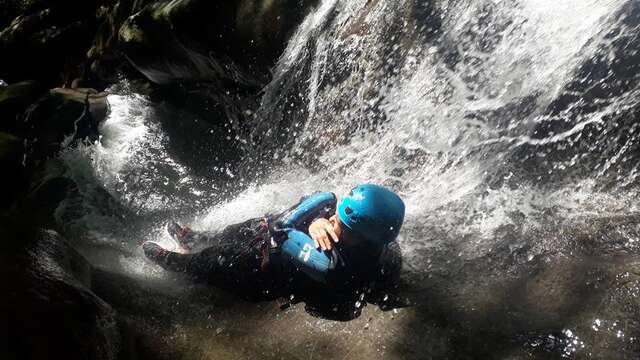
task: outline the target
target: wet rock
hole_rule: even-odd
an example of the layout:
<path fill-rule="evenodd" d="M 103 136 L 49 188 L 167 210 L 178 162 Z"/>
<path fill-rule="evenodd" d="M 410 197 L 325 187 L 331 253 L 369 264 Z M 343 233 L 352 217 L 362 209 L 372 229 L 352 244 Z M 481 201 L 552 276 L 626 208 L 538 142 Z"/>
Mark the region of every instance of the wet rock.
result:
<path fill-rule="evenodd" d="M 546 108 L 543 118 L 532 130 L 531 137 L 538 140 L 557 139 L 564 140 L 527 144 L 515 153 L 515 157 L 522 170 L 522 176 L 530 178 L 537 176 L 539 181 L 556 183 L 565 179 L 572 185 L 579 178 L 593 178 L 593 169 L 597 169 L 600 183 L 615 187 L 623 174 L 634 168 L 638 162 L 639 146 L 635 138 L 639 132 L 640 106 L 633 96 L 619 104 L 615 102 L 640 89 L 640 34 L 633 30 L 640 21 L 640 2 L 627 2 L 612 17 L 613 27 L 598 40 L 598 50 L 575 69 L 575 74 L 558 95 Z M 633 185 L 637 185 L 638 179 L 631 179 Z"/>
<path fill-rule="evenodd" d="M 198 0 L 180 0 L 168 2 L 153 3 L 129 18 L 119 30 L 119 38 L 125 55 L 137 69 L 153 82 L 163 84 L 179 80 L 222 80 L 253 87 L 261 87 L 270 77 L 269 70 L 280 55 L 292 30 L 316 1 L 292 1 L 288 0 L 272 1 L 248 0 L 222 3 Z"/>
<path fill-rule="evenodd" d="M 40 79 L 46 86 L 58 86 L 67 83 L 84 72 L 83 67 L 85 53 L 90 47 L 96 27 L 95 10 L 101 0 L 77 2 L 63 1 L 4 1 L 0 7 L 6 6 L 0 16 L 0 51 L 3 55 L 0 59 L 0 77 L 11 83 L 28 78 Z"/>
<path fill-rule="evenodd" d="M 284 156 L 291 143 L 301 135 L 298 129 L 304 128 L 307 134 L 322 133 L 327 135 L 320 137 L 310 137 L 301 142 L 301 150 L 293 155 L 295 160 L 313 169 L 327 145 L 347 143 L 360 131 L 373 131 L 387 120 L 388 112 L 382 109 L 386 95 L 381 92 L 383 83 L 396 76 L 397 72 L 415 59 L 414 47 L 420 41 L 429 41 L 439 29 L 442 15 L 433 2 L 413 1 L 367 1 L 358 6 L 358 10 L 351 13 L 346 3 L 323 3 L 321 9 L 306 19 L 295 39 L 273 71 L 274 79 L 265 89 L 265 93 L 251 129 L 251 141 L 260 149 L 261 157 L 248 158 L 247 169 L 260 168 L 250 163 L 259 163 Z M 355 90 L 361 95 L 362 103 L 356 104 L 352 95 Z M 317 76 L 314 70 L 320 61 L 323 69 Z M 326 99 L 324 104 L 317 103 L 318 99 Z M 442 48 L 455 48 L 443 43 Z M 356 90 L 351 84 L 359 84 Z M 357 114 L 352 109 L 359 109 Z"/>
<path fill-rule="evenodd" d="M 2 132 L 0 132 L 0 166 L 3 170 L 8 168 L 12 169 L 21 163 L 23 150 L 22 143 L 21 139 L 10 134 Z"/>
<path fill-rule="evenodd" d="M 4 315 L 0 336 L 4 339 L 0 352 L 9 358 L 32 359 L 56 358 L 65 359 L 116 359 L 119 351 L 120 338 L 115 319 L 116 313 L 110 306 L 88 289 L 91 283 L 91 266 L 66 241 L 53 231 L 33 231 L 20 227 L 7 227 L 7 220 L 3 219 L 0 228 L 2 235 L 0 270 L 4 276 L 0 285 L 3 294 L 0 306 Z"/>
<path fill-rule="evenodd" d="M 5 0 L 0 1 L 0 28 L 5 28 L 15 16 L 17 12 L 17 5 L 15 1 Z"/>
<path fill-rule="evenodd" d="M 598 284 L 593 281 L 598 278 L 594 273 L 599 270 L 603 272 L 603 277 L 608 277 L 607 273 L 596 266 L 585 262 L 558 262 L 536 274 L 526 281 L 523 297 L 525 300 L 518 304 L 528 313 L 529 321 L 535 323 L 540 322 L 547 325 L 555 322 L 561 327 L 562 321 L 589 306 L 593 298 L 602 296 Z"/>
<path fill-rule="evenodd" d="M 9 132 L 20 135 L 24 134 L 22 116 L 29 105 L 37 101 L 37 99 L 45 93 L 46 89 L 38 83 L 34 81 L 25 81 L 0 87 L 0 129 Z"/>
<path fill-rule="evenodd" d="M 5 184 L 0 190 L 0 209 L 8 206 L 15 198 L 15 189 L 20 187 L 23 182 L 22 163 L 24 150 L 22 140 L 10 134 L 6 133 L 0 132 L 0 169 L 5 176 L 3 183 Z"/>
<path fill-rule="evenodd" d="M 95 141 L 98 136 L 98 124 L 104 120 L 108 112 L 108 105 L 105 93 L 99 93 L 92 89 L 66 89 L 58 88 L 52 90 L 38 101 L 28 112 L 24 118 L 27 125 L 28 153 L 29 160 L 36 163 L 55 154 L 62 148 L 81 140 Z"/>
<path fill-rule="evenodd" d="M 124 74 L 128 79 L 134 79 L 141 76 L 122 54 L 119 48 L 119 41 L 118 33 L 124 22 L 132 15 L 140 11 L 152 1 L 150 0 L 121 0 L 109 4 L 105 4 L 99 7 L 96 12 L 96 17 L 98 25 L 96 31 L 92 47 L 88 51 L 86 55 L 88 67 L 88 72 L 87 77 L 91 82 L 107 84 L 112 83 L 117 81 L 120 74 Z"/>
<path fill-rule="evenodd" d="M 97 92 L 96 90 L 88 88 L 78 88 L 74 89 L 62 88 L 57 88 L 50 91 L 53 95 L 62 97 L 66 101 L 72 101 L 78 103 L 88 104 L 88 110 L 97 123 L 101 123 L 107 116 L 109 108 L 107 101 L 107 93 L 103 92 Z"/>
<path fill-rule="evenodd" d="M 420 323 L 421 331 L 412 333 L 410 340 L 405 337 L 404 327 L 414 314 L 410 308 L 396 313 L 379 311 L 376 307 L 368 306 L 362 310 L 364 316 L 349 322 L 340 322 L 311 318 L 302 304 L 294 305 L 282 312 L 274 303 L 248 303 L 228 293 L 215 290 L 209 287 L 184 287 L 178 278 L 168 284 L 102 271 L 95 271 L 93 285 L 94 291 L 115 307 L 131 335 L 127 340 L 133 340 L 131 345 L 139 357 L 153 359 L 253 359 L 257 358 L 278 359 L 317 358 L 424 359 L 425 355 L 442 354 L 441 349 L 435 349 L 434 344 L 447 342 L 431 324 Z M 369 323 L 369 331 L 361 331 Z M 426 326 L 431 331 L 423 331 Z M 434 358 L 447 358 L 442 355 Z"/>
<path fill-rule="evenodd" d="M 29 214 L 29 217 L 37 223 L 49 227 L 56 227 L 55 214 L 61 202 L 68 198 L 73 197 L 78 192 L 76 183 L 72 180 L 65 177 L 54 177 L 45 179 L 31 192 L 17 204 L 16 213 L 23 214 Z"/>

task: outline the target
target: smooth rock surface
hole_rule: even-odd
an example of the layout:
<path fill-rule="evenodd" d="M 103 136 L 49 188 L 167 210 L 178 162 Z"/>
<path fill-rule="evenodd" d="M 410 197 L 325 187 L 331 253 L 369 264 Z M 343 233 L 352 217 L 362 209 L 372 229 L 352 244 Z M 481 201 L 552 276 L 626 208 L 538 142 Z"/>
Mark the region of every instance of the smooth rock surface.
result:
<path fill-rule="evenodd" d="M 3 339 L 1 353 L 5 359 L 41 359 L 46 358 L 69 359 L 92 359 L 109 360 L 117 358 L 121 341 L 113 309 L 88 289 L 91 283 L 91 266 L 55 232 L 46 230 L 38 231 L 16 228 L 3 219 L 0 231 L 2 236 L 0 270 L 3 275 L 0 285 L 3 295 L 0 304 L 4 319 L 0 334 Z"/>

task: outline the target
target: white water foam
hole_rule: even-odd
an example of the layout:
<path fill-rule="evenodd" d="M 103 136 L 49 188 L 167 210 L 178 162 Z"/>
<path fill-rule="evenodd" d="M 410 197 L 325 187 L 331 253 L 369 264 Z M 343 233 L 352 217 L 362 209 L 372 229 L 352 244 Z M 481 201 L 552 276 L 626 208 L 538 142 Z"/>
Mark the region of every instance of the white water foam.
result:
<path fill-rule="evenodd" d="M 302 154 L 309 150 L 307 144 L 345 129 L 348 124 L 367 120 L 369 103 L 381 102 L 387 121 L 377 132 L 352 137 L 348 144 L 333 143 L 330 139 L 322 143 L 321 170 L 317 173 L 306 173 L 294 163 L 261 185 L 252 187 L 227 203 L 215 207 L 202 217 L 201 227 L 216 227 L 290 205 L 301 195 L 318 190 L 327 190 L 342 194 L 357 183 L 368 182 L 388 184 L 396 188 L 407 203 L 406 228 L 442 227 L 459 235 L 473 234 L 483 247 L 490 246 L 494 230 L 513 221 L 508 215 L 516 211 L 524 214 L 527 221 L 536 222 L 536 215 L 546 209 L 558 209 L 567 218 L 599 214 L 604 215 L 628 210 L 629 199 L 617 199 L 605 193 L 595 193 L 591 183 L 577 184 L 573 187 L 545 191 L 535 188 L 535 184 L 521 184 L 516 190 L 505 187 L 483 194 L 486 171 L 502 165 L 505 153 L 479 153 L 475 151 L 492 142 L 525 143 L 532 125 L 539 121 L 535 112 L 528 118 L 510 119 L 507 127 L 468 118 L 467 114 L 496 109 L 529 96 L 536 96 L 538 108 L 543 109 L 572 77 L 577 66 L 596 52 L 613 15 L 626 1 L 483 1 L 464 4 L 443 1 L 443 31 L 448 37 L 458 40 L 462 60 L 453 72 L 437 52 L 432 51 L 431 44 L 418 44 L 408 52 L 410 59 L 395 73 L 377 74 L 376 52 L 387 31 L 382 24 L 393 19 L 393 6 L 381 1 L 366 15 L 368 33 L 341 37 L 359 18 L 359 13 L 366 5 L 363 1 L 323 1 L 316 12 L 310 15 L 293 38 L 278 65 L 274 82 L 267 88 L 266 101 L 275 98 L 269 93 L 279 86 L 281 78 L 300 75 L 287 73 L 296 63 L 310 59 L 311 71 L 300 78 L 309 85 L 308 119 L 304 129 L 298 135 L 291 154 Z M 327 63 L 339 54 L 341 60 L 368 75 L 361 79 L 359 71 L 352 79 L 323 89 L 319 85 L 329 77 Z M 471 33 L 484 40 L 492 30 L 496 33 L 497 43 L 489 50 L 479 48 L 479 40 L 463 41 Z M 352 107 L 342 114 L 325 119 L 333 104 L 348 97 Z M 377 98 L 367 100 L 364 92 L 368 84 L 361 81 L 379 81 Z M 421 246 L 432 246 L 419 239 L 405 239 L 405 252 L 410 252 Z M 402 160 L 395 153 L 400 150 L 418 153 L 417 160 Z M 543 141 L 561 141 L 569 136 L 569 132 Z M 578 130 L 598 119 L 590 118 L 577 125 Z M 316 30 L 325 26 L 331 21 L 330 30 L 320 33 Z M 477 245 L 469 244 L 469 253 L 473 253 Z M 513 135 L 512 140 L 504 137 L 505 131 Z M 608 207 L 598 206 L 607 201 Z"/>
<path fill-rule="evenodd" d="M 544 108 L 571 77 L 576 66 L 595 53 L 610 18 L 625 1 L 571 1 L 559 3 L 549 0 L 523 2 L 483 1 L 467 5 L 456 2 L 440 2 L 443 35 L 459 40 L 460 62 L 453 70 L 434 43 L 415 42 L 405 46 L 406 59 L 400 67 L 382 71 L 378 49 L 389 34 L 383 24 L 404 19 L 403 5 L 380 2 L 325 0 L 307 17 L 294 36 L 276 68 L 273 82 L 265 90 L 263 111 L 268 110 L 277 97 L 277 90 L 283 77 L 296 77 L 308 87 L 307 118 L 282 166 L 273 169 L 272 175 L 250 186 L 234 198 L 184 219 L 197 229 L 214 231 L 249 218 L 284 210 L 304 195 L 317 191 L 333 191 L 339 196 L 358 183 L 367 182 L 381 183 L 395 188 L 407 203 L 406 234 L 402 239 L 405 254 L 434 245 L 426 229 L 435 229 L 461 240 L 470 233 L 478 241 L 465 245 L 470 255 L 479 248 L 490 249 L 494 230 L 513 221 L 509 214 L 519 211 L 534 227 L 538 214 L 549 208 L 558 209 L 563 217 L 616 213 L 628 206 L 630 201 L 594 192 L 592 184 L 574 184 L 578 192 L 572 187 L 548 190 L 537 189 L 534 184 L 520 184 L 516 187 L 486 188 L 486 173 L 502 166 L 509 147 L 498 147 L 494 152 L 489 146 L 503 143 L 513 147 L 527 142 L 531 125 L 539 121 L 537 113 L 496 123 L 467 115 L 495 109 L 534 95 L 539 108 Z M 189 172 L 170 157 L 162 147 L 162 131 L 154 124 L 152 107 L 144 97 L 126 92 L 109 96 L 112 112 L 101 128 L 102 136 L 98 144 L 64 154 L 65 160 L 72 168 L 71 175 L 80 183 L 99 184 L 133 211 L 145 213 L 171 208 L 172 202 L 153 187 L 167 182 L 154 182 L 138 175 L 140 169 L 158 161 L 168 164 L 184 179 Z M 383 113 L 386 122 L 372 132 L 365 127 L 345 142 L 338 136 L 352 125 L 366 124 L 376 108 Z M 351 70 L 346 79 L 331 86 L 322 85 L 333 77 L 331 63 L 337 58 Z M 98 237 L 105 237 L 116 224 L 96 215 L 87 226 Z M 172 248 L 172 243 L 163 228 L 164 221 L 157 221 L 146 236 Z M 318 171 L 310 171 L 292 159 L 317 150 Z M 493 32 L 497 40 L 488 50 L 479 47 L 477 38 L 485 38 Z M 303 61 L 309 61 L 310 72 L 290 74 L 288 70 Z M 333 114 L 334 105 L 344 100 L 349 104 L 343 112 Z M 353 31 L 356 23 L 366 24 L 366 32 Z M 567 134 L 557 134 L 556 138 L 539 141 L 562 141 Z M 318 147 L 308 146 L 328 137 Z M 119 242 L 123 239 L 107 238 L 105 242 Z M 365 19 L 359 15 L 367 8 Z M 377 89 L 371 99 L 370 90 Z M 597 205 L 607 201 L 607 207 Z M 85 182 L 82 177 L 95 180 Z"/>

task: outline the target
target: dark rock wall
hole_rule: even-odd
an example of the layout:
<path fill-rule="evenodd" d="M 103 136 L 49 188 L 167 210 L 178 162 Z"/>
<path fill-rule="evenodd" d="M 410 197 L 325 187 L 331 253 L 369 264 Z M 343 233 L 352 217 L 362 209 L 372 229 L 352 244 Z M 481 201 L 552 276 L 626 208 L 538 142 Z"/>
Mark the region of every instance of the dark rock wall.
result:
<path fill-rule="evenodd" d="M 136 349 L 125 349 L 136 335 L 111 306 L 91 291 L 92 268 L 57 231 L 63 231 L 53 216 L 62 201 L 77 196 L 78 184 L 63 176 L 65 170 L 55 158 L 60 150 L 78 143 L 97 140 L 99 125 L 108 115 L 107 94 L 101 91 L 124 78 L 141 83 L 152 95 L 152 101 L 190 109 L 207 120 L 217 122 L 221 138 L 228 138 L 226 124 L 231 123 L 236 133 L 241 132 L 245 116 L 258 106 L 259 92 L 271 80 L 271 72 L 291 33 L 317 0 L 247 0 L 225 1 L 191 0 L 162 1 L 144 0 L 0 0 L 0 166 L 4 180 L 0 192 L 0 313 L 3 320 L 0 330 L 0 359 L 104 359 L 154 357 Z M 237 157 L 234 143 L 221 141 L 220 157 Z"/>
<path fill-rule="evenodd" d="M 4 359 L 42 359 L 49 358 L 110 360 L 118 357 L 121 340 L 116 321 L 116 313 L 110 306 L 95 295 L 89 288 L 91 284 L 91 266 L 63 239 L 54 231 L 43 231 L 20 228 L 3 220 L 0 226 L 3 241 L 0 268 L 3 275 L 0 285 L 3 294 L 0 306 L 3 316 L 3 325 L 0 334 L 6 344 L 0 351 Z"/>
<path fill-rule="evenodd" d="M 100 1 L 42 1 L 6 1 L 0 21 L 3 30 L 0 31 L 0 51 L 3 55 L 0 59 L 0 78 L 10 83 L 31 79 L 37 79 L 49 86 L 59 86 L 69 82 L 79 75 L 82 69 L 84 55 L 91 45 L 96 26 L 95 10 Z"/>
<path fill-rule="evenodd" d="M 292 1 L 288 0 L 272 1 L 247 0 L 228 2 L 214 2 L 198 0 L 181 0 L 177 1 L 152 3 L 129 18 L 119 30 L 119 37 L 126 57 L 150 80 L 157 83 L 167 83 L 178 80 L 225 80 L 249 86 L 263 86 L 270 78 L 269 69 L 274 66 L 283 49 L 289 36 L 297 24 L 316 1 Z"/>

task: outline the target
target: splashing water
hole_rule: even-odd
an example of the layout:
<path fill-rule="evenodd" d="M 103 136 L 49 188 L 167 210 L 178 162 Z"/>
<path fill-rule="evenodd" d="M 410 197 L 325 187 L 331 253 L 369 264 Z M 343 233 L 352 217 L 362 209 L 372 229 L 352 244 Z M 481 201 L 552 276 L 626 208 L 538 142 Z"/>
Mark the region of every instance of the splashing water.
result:
<path fill-rule="evenodd" d="M 292 139 L 284 150 L 276 149 L 274 157 L 284 159 L 284 168 L 296 169 L 301 165 L 316 169 L 301 182 L 291 179 L 278 184 L 276 188 L 309 188 L 308 183 L 340 193 L 361 182 L 375 182 L 390 185 L 400 192 L 407 204 L 406 234 L 416 235 L 402 241 L 406 254 L 414 254 L 417 247 L 434 245 L 423 237 L 434 230 L 456 240 L 471 234 L 484 246 L 493 240 L 494 229 L 513 222 L 509 213 L 522 213 L 528 222 L 537 222 L 536 215 L 550 209 L 560 212 L 565 219 L 577 216 L 606 215 L 636 211 L 635 192 L 622 198 L 597 191 L 597 185 L 588 178 L 566 186 L 540 187 L 536 178 L 523 178 L 519 165 L 510 163 L 512 154 L 523 145 L 565 144 L 573 136 L 617 110 L 623 97 L 607 108 L 578 118 L 570 130 L 537 140 L 530 137 L 538 122 L 547 121 L 546 110 L 573 77 L 577 67 L 599 51 L 609 27 L 615 26 L 617 13 L 626 2 L 483 1 L 466 4 L 459 2 L 442 2 L 431 8 L 412 2 L 346 2 L 324 1 L 299 29 L 275 71 L 276 77 L 267 89 L 262 108 L 264 119 L 283 119 L 286 125 L 275 133 L 259 129 L 270 137 L 266 144 L 279 143 L 283 130 Z M 469 254 L 476 251 L 475 244 L 466 242 L 461 244 Z M 261 194 L 251 193 L 261 199 L 273 190 L 271 185 Z M 294 107 L 305 107 L 291 115 L 282 111 Z M 502 187 L 492 184 L 499 176 Z"/>
<path fill-rule="evenodd" d="M 234 196 L 219 196 L 220 188 L 171 153 L 170 137 L 180 137 L 157 123 L 157 106 L 124 86 L 116 87 L 109 99 L 111 114 L 102 126 L 100 143 L 67 151 L 61 156 L 70 169 L 69 175 L 83 186 L 83 206 L 90 214 L 60 221 L 98 242 L 115 245 L 128 253 L 125 271 L 148 272 L 137 247 L 141 240 L 156 240 L 172 247 L 162 226 L 171 217 L 177 217 L 198 229 L 216 230 L 248 218 L 285 209 L 304 195 L 322 189 L 341 195 L 360 182 L 376 182 L 397 190 L 407 204 L 406 220 L 399 240 L 408 272 L 420 275 L 419 287 L 456 293 L 457 307 L 477 309 L 483 295 L 472 291 L 528 271 L 537 274 L 558 259 L 585 255 L 631 255 L 640 254 L 640 229 L 634 219 L 638 215 L 637 156 L 638 137 L 633 119 L 637 119 L 640 79 L 633 70 L 640 50 L 638 5 L 632 1 L 537 0 L 521 1 L 358 1 L 324 0 L 301 24 L 275 68 L 273 81 L 266 87 L 248 150 L 266 175 L 252 182 L 239 178 Z M 127 218 L 113 216 L 94 196 L 102 188 L 115 199 Z M 563 348 L 562 357 L 580 353 L 589 343 L 589 321 L 577 346 Z"/>

